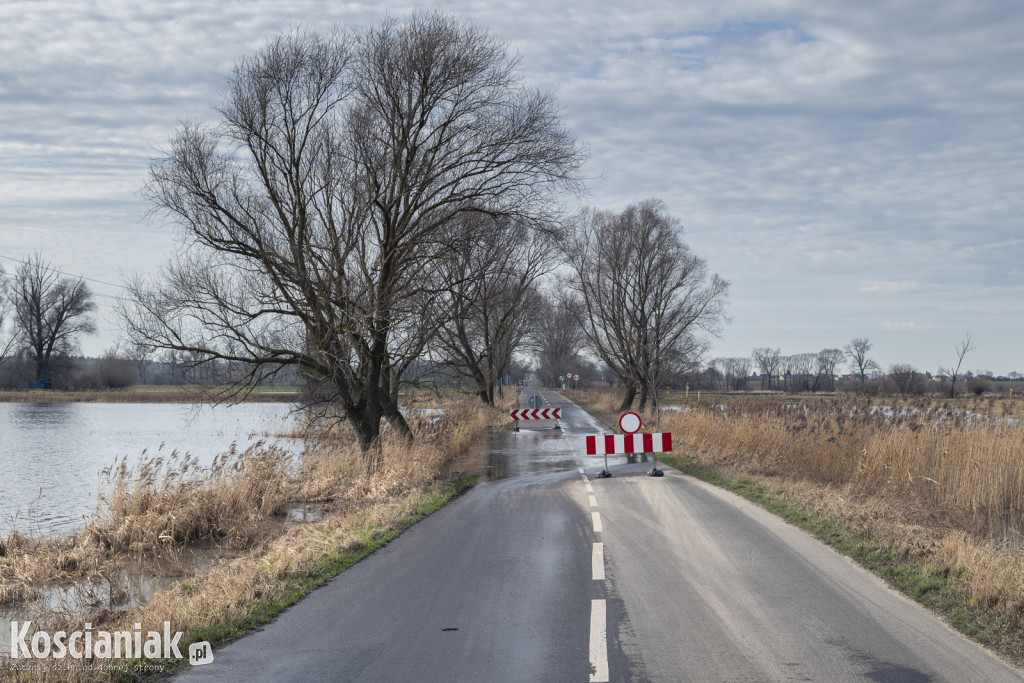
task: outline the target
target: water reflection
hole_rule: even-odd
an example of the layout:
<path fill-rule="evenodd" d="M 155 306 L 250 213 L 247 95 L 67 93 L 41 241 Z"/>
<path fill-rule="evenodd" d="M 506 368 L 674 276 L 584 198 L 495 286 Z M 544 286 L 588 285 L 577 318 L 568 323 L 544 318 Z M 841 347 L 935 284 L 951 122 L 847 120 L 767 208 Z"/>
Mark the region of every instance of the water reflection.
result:
<path fill-rule="evenodd" d="M 508 431 L 490 432 L 481 447 L 475 453 L 456 459 L 452 464 L 453 471 L 476 472 L 481 475 L 481 481 L 489 481 L 538 472 L 573 469 L 579 466 L 577 458 L 560 431 L 521 430 L 517 433 Z"/>
<path fill-rule="evenodd" d="M 297 451 L 294 440 L 277 439 L 274 435 L 287 432 L 291 406 L 287 404 L 256 403 L 214 408 L 179 404 L 25 403 L 0 403 L 0 536 L 15 528 L 38 535 L 67 534 L 79 529 L 96 507 L 100 470 L 112 464 L 117 457 L 126 456 L 130 465 L 142 454 L 169 456 L 173 450 L 194 455 L 203 466 L 236 442 L 240 450 L 255 440 L 266 439 Z"/>
<path fill-rule="evenodd" d="M 587 432 L 597 431 L 592 429 L 579 429 L 582 433 L 573 433 L 578 430 L 570 427 L 566 431 L 551 429 L 522 429 L 518 432 L 500 431 L 489 433 L 480 448 L 472 454 L 455 459 L 451 466 L 452 471 L 479 473 L 483 482 L 542 472 L 573 470 L 582 467 L 586 470 L 605 468 L 605 456 L 586 456 L 585 437 Z M 612 455 L 608 456 L 608 466 L 649 462 L 649 455 Z"/>

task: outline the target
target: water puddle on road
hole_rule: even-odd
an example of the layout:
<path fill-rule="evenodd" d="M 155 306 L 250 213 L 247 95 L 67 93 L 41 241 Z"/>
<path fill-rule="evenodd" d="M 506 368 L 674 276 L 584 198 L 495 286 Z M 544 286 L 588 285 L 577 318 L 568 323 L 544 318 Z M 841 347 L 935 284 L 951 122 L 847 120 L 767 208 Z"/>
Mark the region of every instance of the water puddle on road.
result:
<path fill-rule="evenodd" d="M 472 453 L 454 459 L 450 465 L 452 472 L 480 473 L 482 483 L 531 473 L 571 470 L 579 466 L 579 459 L 572 449 L 569 440 L 564 437 L 560 429 L 524 429 L 517 433 L 510 431 L 497 431 L 488 433 L 479 447 Z"/>
<path fill-rule="evenodd" d="M 491 481 L 533 473 L 575 470 L 580 467 L 587 469 L 604 469 L 604 456 L 585 456 L 584 435 L 564 434 L 560 429 L 537 429 L 522 429 L 518 432 L 498 431 L 489 433 L 479 448 L 471 454 L 454 459 L 450 465 L 451 472 L 480 473 L 482 482 Z M 644 455 L 634 456 L 615 455 L 608 458 L 609 467 L 626 463 L 648 463 L 648 457 Z"/>

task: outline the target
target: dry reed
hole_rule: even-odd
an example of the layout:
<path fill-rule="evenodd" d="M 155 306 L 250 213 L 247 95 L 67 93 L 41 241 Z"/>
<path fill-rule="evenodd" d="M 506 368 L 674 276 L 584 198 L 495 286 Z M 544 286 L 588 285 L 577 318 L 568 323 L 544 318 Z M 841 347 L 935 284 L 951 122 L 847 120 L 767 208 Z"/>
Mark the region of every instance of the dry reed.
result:
<path fill-rule="evenodd" d="M 696 404 L 662 417 L 662 427 L 674 431 L 676 443 L 701 463 L 733 466 L 750 473 L 774 476 L 794 476 L 830 486 L 847 486 L 856 492 L 910 499 L 931 509 L 961 514 L 973 519 L 977 526 L 970 530 L 1014 543 L 1024 515 L 1024 462 L 1019 455 L 1024 451 L 1024 428 L 1013 422 L 911 404 L 883 409 L 862 401 L 822 402 L 811 404 L 783 404 L 741 399 L 724 405 Z"/>
<path fill-rule="evenodd" d="M 194 456 L 173 454 L 169 457 L 156 456 L 142 459 L 132 468 L 123 457 L 104 471 L 105 487 L 100 496 L 102 507 L 85 532 L 90 541 L 114 552 L 126 551 L 139 552 L 199 540 L 229 540 L 234 547 L 244 547 L 252 543 L 268 518 L 283 513 L 297 492 L 291 455 L 278 448 L 258 442 L 239 453 L 233 445 L 228 453 L 216 457 L 210 467 L 200 467 Z"/>

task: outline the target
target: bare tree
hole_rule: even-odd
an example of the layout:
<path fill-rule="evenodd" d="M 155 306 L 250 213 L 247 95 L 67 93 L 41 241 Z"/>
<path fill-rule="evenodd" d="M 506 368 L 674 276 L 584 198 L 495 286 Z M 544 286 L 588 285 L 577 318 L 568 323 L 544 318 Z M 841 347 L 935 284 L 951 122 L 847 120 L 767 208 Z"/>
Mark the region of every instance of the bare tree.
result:
<path fill-rule="evenodd" d="M 845 355 L 842 349 L 824 349 L 818 352 L 816 360 L 817 364 L 817 374 L 819 381 L 823 381 L 827 391 L 835 391 L 835 386 L 836 368 L 844 359 Z"/>
<path fill-rule="evenodd" d="M 51 361 L 56 357 L 68 355 L 76 349 L 80 335 L 94 333 L 96 329 L 92 314 L 95 308 L 90 289 L 82 279 L 65 278 L 37 253 L 20 264 L 16 270 L 11 287 L 14 311 L 15 332 L 20 348 L 35 363 L 35 377 L 37 381 L 50 377 Z"/>
<path fill-rule="evenodd" d="M 140 343 L 129 344 L 126 352 L 128 357 L 133 361 L 135 365 L 137 381 L 141 384 L 146 384 L 149 377 L 149 372 L 154 352 L 153 347 Z"/>
<path fill-rule="evenodd" d="M 727 375 L 731 380 L 730 388 L 739 391 L 747 391 L 747 383 L 751 368 L 751 359 L 747 357 L 732 357 L 724 360 Z"/>
<path fill-rule="evenodd" d="M 895 364 L 890 367 L 889 372 L 889 376 L 899 393 L 904 396 L 922 392 L 921 376 L 910 364 Z"/>
<path fill-rule="evenodd" d="M 766 389 L 770 390 L 775 377 L 780 373 L 781 348 L 757 347 L 752 350 L 752 358 L 759 371 L 762 390 Z"/>
<path fill-rule="evenodd" d="M 789 356 L 789 364 L 786 373 L 789 377 L 791 391 L 816 391 L 816 353 L 800 353 Z"/>
<path fill-rule="evenodd" d="M 867 355 L 873 345 L 867 338 L 855 338 L 843 348 L 850 362 L 856 370 L 862 386 L 866 381 L 869 372 L 881 370 L 880 366 L 873 360 L 869 359 Z"/>
<path fill-rule="evenodd" d="M 583 364 L 580 353 L 586 342 L 584 331 L 571 310 L 564 303 L 544 298 L 540 304 L 531 343 L 538 359 L 538 373 L 542 381 L 548 386 L 557 386 L 559 376 L 563 376 L 570 369 L 575 370 Z"/>
<path fill-rule="evenodd" d="M 12 290 L 8 283 L 8 277 L 2 265 L 0 265 L 0 365 L 2 365 L 7 358 L 14 347 L 17 339 L 13 331 L 8 330 L 7 322 L 11 311 L 11 299 L 10 294 Z"/>
<path fill-rule="evenodd" d="M 577 216 L 568 248 L 570 271 L 563 298 L 576 315 L 596 355 L 613 369 L 626 386 L 622 409 L 630 407 L 638 390 L 640 410 L 645 406 L 649 394 L 656 397 L 658 387 L 672 377 L 694 369 L 706 349 L 708 335 L 717 335 L 726 319 L 728 283 L 715 274 L 710 274 L 705 260 L 693 254 L 682 240 L 679 220 L 668 215 L 661 200 L 652 199 L 628 207 L 620 214 L 586 211 Z"/>
<path fill-rule="evenodd" d="M 121 316 L 133 342 L 159 349 L 195 352 L 195 362 L 240 361 L 249 371 L 231 386 L 236 397 L 287 367 L 295 367 L 319 386 L 318 399 L 347 418 L 364 450 L 372 449 L 385 418 L 399 433 L 412 436 L 397 404 L 399 383 L 443 321 L 436 307 L 442 288 L 435 265 L 458 235 L 457 218 L 482 212 L 533 227 L 550 225 L 560 192 L 579 190 L 582 151 L 563 127 L 553 96 L 525 87 L 504 43 L 470 24 L 437 12 L 386 21 L 365 31 L 321 37 L 307 30 L 284 34 L 236 67 L 220 110 L 222 121 L 214 127 L 188 123 L 173 137 L 167 155 L 153 164 L 145 192 L 157 210 L 178 225 L 189 248 L 167 268 L 161 283 L 133 282 Z"/>
<path fill-rule="evenodd" d="M 954 398 L 956 394 L 956 384 L 962 363 L 967 353 L 976 348 L 973 342 L 972 334 L 969 329 L 963 338 L 953 346 L 956 356 L 956 365 L 948 369 L 944 367 L 940 366 L 939 373 L 949 376 L 951 381 L 950 388 L 949 397 Z"/>
<path fill-rule="evenodd" d="M 727 391 L 746 391 L 746 381 L 751 375 L 751 359 L 748 357 L 733 357 L 731 358 L 716 358 L 712 363 L 713 368 L 721 375 L 725 383 L 725 387 Z"/>
<path fill-rule="evenodd" d="M 475 384 L 477 393 L 484 403 L 494 405 L 495 387 L 511 367 L 513 354 L 533 327 L 538 313 L 540 296 L 535 287 L 536 280 L 550 268 L 552 248 L 545 234 L 509 221 L 497 221 L 482 215 L 468 219 L 466 237 L 440 266 L 447 286 L 442 298 L 445 323 L 440 327 L 435 344 L 440 361 L 451 366 Z"/>

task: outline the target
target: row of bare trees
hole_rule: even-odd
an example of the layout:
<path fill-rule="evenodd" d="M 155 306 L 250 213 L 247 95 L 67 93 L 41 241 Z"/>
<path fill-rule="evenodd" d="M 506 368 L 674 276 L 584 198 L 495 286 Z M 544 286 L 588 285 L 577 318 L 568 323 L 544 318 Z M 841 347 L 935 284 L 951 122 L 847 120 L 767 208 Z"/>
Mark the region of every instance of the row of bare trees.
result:
<path fill-rule="evenodd" d="M 367 29 L 323 36 L 301 29 L 281 36 L 235 67 L 216 125 L 185 124 L 172 139 L 166 155 L 153 164 L 145 192 L 160 214 L 173 220 L 187 246 L 156 281 L 133 280 L 119 313 L 132 341 L 154 348 L 195 354 L 197 364 L 236 360 L 249 369 L 230 389 L 235 397 L 286 368 L 295 368 L 316 385 L 319 404 L 346 417 L 366 451 L 375 444 L 385 419 L 398 433 L 411 434 L 397 403 L 400 384 L 431 350 L 455 359 L 486 396 L 517 342 L 519 318 L 531 307 L 521 304 L 533 295 L 532 279 L 547 266 L 532 260 L 533 248 L 558 225 L 558 196 L 582 189 L 578 172 L 585 153 L 564 127 L 553 96 L 522 84 L 516 62 L 502 42 L 470 23 L 441 13 L 421 13 L 404 20 L 391 18 Z"/>
<path fill-rule="evenodd" d="M 384 421 L 409 436 L 398 402 L 399 386 L 439 367 L 453 368 L 488 403 L 513 365 L 515 350 L 534 349 L 542 374 L 592 367 L 589 355 L 605 363 L 626 386 L 625 407 L 638 395 L 641 408 L 670 379 L 694 365 L 724 320 L 727 285 L 682 241 L 679 223 L 654 199 L 615 213 L 585 210 L 566 222 L 560 201 L 584 190 L 579 171 L 586 152 L 565 129 L 554 97 L 525 85 L 504 43 L 469 22 L 436 11 L 324 36 L 300 29 L 279 37 L 235 68 L 215 125 L 187 123 L 172 137 L 167 153 L 153 164 L 145 192 L 158 214 L 176 225 L 186 246 L 156 280 L 132 280 L 118 313 L 133 345 L 187 355 L 195 366 L 239 364 L 248 371 L 230 382 L 228 396 L 237 397 L 286 370 L 296 370 L 310 382 L 317 405 L 348 420 L 365 450 L 373 449 Z M 541 294 L 540 279 L 567 263 L 550 296 Z"/>
<path fill-rule="evenodd" d="M 843 349 L 827 348 L 815 353 L 801 353 L 790 355 L 782 355 L 780 348 L 757 347 L 752 351 L 751 359 L 758 372 L 761 388 L 768 390 L 779 388 L 784 390 L 807 391 L 834 391 L 837 367 L 847 356 Z M 736 359 L 718 359 L 712 366 L 724 374 L 730 365 L 736 367 Z M 748 372 L 747 377 L 751 367 L 749 363 L 743 366 Z"/>
<path fill-rule="evenodd" d="M 887 373 L 883 373 L 881 366 L 868 355 L 873 346 L 867 338 L 854 338 L 842 349 L 828 348 L 815 353 L 783 355 L 778 347 L 755 347 L 749 357 L 715 358 L 705 372 L 712 382 L 723 382 L 727 389 L 740 391 L 747 390 L 752 371 L 756 370 L 761 390 L 780 389 L 790 391 L 833 391 L 836 387 L 837 369 L 845 360 L 860 389 L 865 391 L 868 380 L 886 379 L 893 392 L 903 395 L 923 393 L 925 380 L 932 377 L 919 372 L 911 364 L 899 363 L 891 365 Z M 961 368 L 966 354 L 976 348 L 969 330 L 964 338 L 954 345 L 955 363 L 947 367 L 939 366 L 939 379 L 949 382 L 944 391 L 951 397 L 955 396 L 957 381 L 962 377 Z M 982 385 L 977 382 L 970 389 L 976 392 Z"/>

